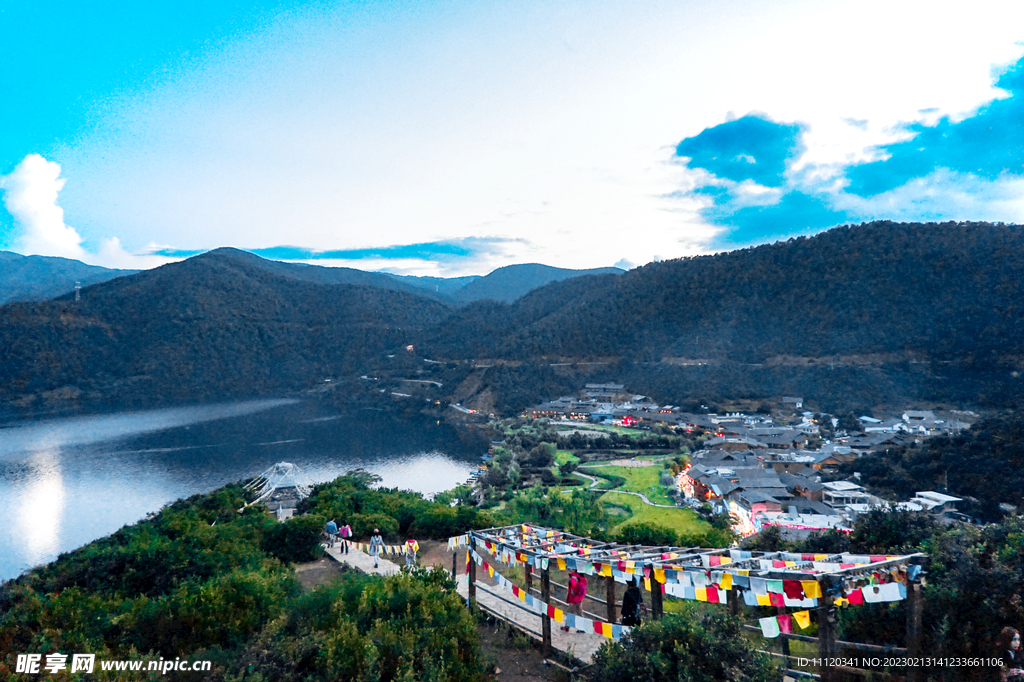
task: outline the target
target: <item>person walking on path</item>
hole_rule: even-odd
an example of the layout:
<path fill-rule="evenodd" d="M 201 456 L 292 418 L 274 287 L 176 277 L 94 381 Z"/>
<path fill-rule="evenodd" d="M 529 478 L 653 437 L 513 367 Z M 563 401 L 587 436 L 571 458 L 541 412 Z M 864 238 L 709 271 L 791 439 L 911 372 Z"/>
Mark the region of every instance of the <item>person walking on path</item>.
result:
<path fill-rule="evenodd" d="M 406 568 L 411 570 L 416 564 L 417 553 L 419 548 L 418 542 L 414 539 L 408 539 L 405 548 Z"/>
<path fill-rule="evenodd" d="M 384 545 L 383 539 L 380 533 L 379 529 L 374 529 L 374 535 L 371 537 L 369 545 L 369 554 L 374 558 L 374 568 L 379 568 L 379 554 Z"/>
<path fill-rule="evenodd" d="M 341 552 L 348 555 L 349 549 L 349 543 L 351 542 L 350 538 L 352 537 L 352 527 L 347 523 L 339 529 L 339 534 L 342 539 L 342 547 Z"/>
<path fill-rule="evenodd" d="M 581 618 L 583 617 L 582 603 L 587 593 L 587 578 L 574 569 L 570 576 L 566 600 L 569 611 Z M 569 626 L 565 625 L 562 629 L 569 632 Z M 584 630 L 577 628 L 578 632 L 583 632 Z"/>
<path fill-rule="evenodd" d="M 621 611 L 621 621 L 623 625 L 632 626 L 636 626 L 640 625 L 642 606 L 643 608 L 643 597 L 635 578 L 630 580 L 626 591 L 623 597 Z"/>
<path fill-rule="evenodd" d="M 338 526 L 333 518 L 326 523 L 324 532 L 327 538 L 327 543 L 328 547 L 333 547 L 338 534 Z"/>

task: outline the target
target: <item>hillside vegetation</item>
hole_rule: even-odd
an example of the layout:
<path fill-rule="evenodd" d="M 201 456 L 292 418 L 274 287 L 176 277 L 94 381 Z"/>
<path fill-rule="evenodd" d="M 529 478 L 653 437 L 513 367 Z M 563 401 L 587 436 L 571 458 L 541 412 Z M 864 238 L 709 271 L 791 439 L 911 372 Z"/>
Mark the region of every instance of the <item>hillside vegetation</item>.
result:
<path fill-rule="evenodd" d="M 413 292 L 332 281 L 329 269 L 295 269 L 227 249 L 84 289 L 82 299 L 0 307 L 0 399 L 8 405 L 46 405 L 49 400 L 123 403 L 192 400 L 304 390 L 329 379 L 355 386 L 362 375 L 379 378 L 378 394 L 410 393 L 401 379 L 424 379 L 443 384 L 424 398 L 508 414 L 589 381 L 614 380 L 664 402 L 679 404 L 800 394 L 829 410 L 854 409 L 879 403 L 948 402 L 986 407 L 1018 405 L 1024 393 L 1024 227 L 981 223 L 903 224 L 880 222 L 728 253 L 653 263 L 620 275 L 586 275 L 547 284 L 510 303 L 478 300 L 460 308 Z M 488 278 L 479 278 L 464 288 L 483 286 Z"/>

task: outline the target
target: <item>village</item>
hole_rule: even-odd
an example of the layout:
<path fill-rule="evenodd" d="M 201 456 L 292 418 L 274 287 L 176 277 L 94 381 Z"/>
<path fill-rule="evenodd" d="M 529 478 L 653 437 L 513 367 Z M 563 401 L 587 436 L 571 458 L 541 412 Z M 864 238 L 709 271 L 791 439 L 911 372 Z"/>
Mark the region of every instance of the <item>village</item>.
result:
<path fill-rule="evenodd" d="M 884 419 L 868 416 L 840 418 L 807 410 L 801 397 L 785 396 L 770 405 L 762 402 L 756 413 L 730 412 L 725 414 L 684 412 L 674 405 L 658 405 L 647 396 L 631 394 L 622 384 L 587 384 L 579 396 L 565 396 L 528 408 L 521 416 L 565 426 L 575 426 L 577 434 L 588 424 L 703 436 L 684 468 L 673 478 L 678 505 L 698 508 L 708 504 L 715 514 L 730 514 L 733 532 L 746 538 L 775 525 L 785 539 L 800 540 L 817 531 L 851 532 L 858 517 L 878 508 L 929 513 L 942 523 L 972 521 L 956 507 L 963 500 L 940 491 L 924 490 L 907 500 L 886 500 L 869 493 L 860 483 L 856 472 L 846 480 L 839 480 L 838 469 L 866 454 L 920 442 L 939 434 L 953 434 L 971 426 L 964 419 L 978 416 L 967 412 L 941 418 L 932 411 L 908 410 Z"/>

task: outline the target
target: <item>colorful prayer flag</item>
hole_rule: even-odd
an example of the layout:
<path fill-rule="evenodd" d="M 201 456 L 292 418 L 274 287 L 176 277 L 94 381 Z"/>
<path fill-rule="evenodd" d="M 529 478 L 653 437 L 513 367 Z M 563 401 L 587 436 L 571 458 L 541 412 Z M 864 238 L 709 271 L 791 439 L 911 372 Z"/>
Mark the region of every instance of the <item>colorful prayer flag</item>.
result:
<path fill-rule="evenodd" d="M 759 619 L 759 623 L 764 637 L 769 638 L 775 638 L 779 636 L 780 632 L 779 624 L 775 617 L 767 617 Z"/>

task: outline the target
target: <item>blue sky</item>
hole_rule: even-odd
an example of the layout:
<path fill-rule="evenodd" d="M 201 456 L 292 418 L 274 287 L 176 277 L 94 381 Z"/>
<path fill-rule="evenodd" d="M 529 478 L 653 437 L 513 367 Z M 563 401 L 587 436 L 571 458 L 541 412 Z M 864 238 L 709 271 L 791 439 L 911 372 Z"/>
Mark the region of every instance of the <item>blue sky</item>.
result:
<path fill-rule="evenodd" d="M 539 262 L 562 267 L 624 266 L 748 245 L 872 219 L 1024 221 L 1024 4 L 1015 2 L 940 3 L 898 2 L 553 2 L 159 2 L 29 3 L 0 0 L 0 195 L 0 249 L 71 257 L 111 267 L 148 267 L 223 245 L 274 258 L 427 275 L 481 274 L 512 262 Z"/>

